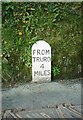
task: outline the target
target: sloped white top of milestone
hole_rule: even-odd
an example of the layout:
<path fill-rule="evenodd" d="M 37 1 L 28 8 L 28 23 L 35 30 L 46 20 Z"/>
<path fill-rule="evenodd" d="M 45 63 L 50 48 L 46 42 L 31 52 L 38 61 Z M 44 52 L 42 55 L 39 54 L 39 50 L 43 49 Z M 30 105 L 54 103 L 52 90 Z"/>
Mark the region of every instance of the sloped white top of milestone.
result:
<path fill-rule="evenodd" d="M 46 42 L 44 40 L 40 40 L 36 42 L 33 46 L 33 47 L 37 47 L 38 46 L 36 45 L 41 46 L 42 49 L 45 45 L 45 47 L 50 47 L 50 45 Z"/>

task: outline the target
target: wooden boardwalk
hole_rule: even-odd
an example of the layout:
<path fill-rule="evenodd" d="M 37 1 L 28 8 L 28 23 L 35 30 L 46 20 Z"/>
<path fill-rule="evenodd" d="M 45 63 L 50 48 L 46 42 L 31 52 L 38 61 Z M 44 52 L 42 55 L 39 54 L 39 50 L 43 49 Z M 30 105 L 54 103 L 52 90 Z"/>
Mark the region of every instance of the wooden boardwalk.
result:
<path fill-rule="evenodd" d="M 76 105 L 68 104 L 62 104 L 53 106 L 42 107 L 44 108 L 30 110 L 26 109 L 21 109 L 17 110 L 19 109 L 9 110 L 2 111 L 2 116 L 1 114 L 2 118 L 1 120 L 5 120 L 5 118 L 9 118 L 7 119 L 12 118 L 14 120 L 19 120 L 21 117 L 22 119 L 23 120 L 23 118 L 79 118 L 80 120 L 83 119 L 83 117 L 81 111 L 81 107 L 82 107 L 81 105 L 77 105 L 76 107 Z"/>

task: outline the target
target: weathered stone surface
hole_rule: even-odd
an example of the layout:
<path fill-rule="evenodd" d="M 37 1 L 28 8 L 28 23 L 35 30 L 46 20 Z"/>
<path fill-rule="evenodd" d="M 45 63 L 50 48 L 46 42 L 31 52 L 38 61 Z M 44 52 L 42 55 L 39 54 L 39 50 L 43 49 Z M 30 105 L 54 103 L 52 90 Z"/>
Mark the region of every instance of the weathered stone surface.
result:
<path fill-rule="evenodd" d="M 50 45 L 46 42 L 42 40 L 41 40 L 37 42 L 32 46 L 32 81 L 34 82 L 51 81 L 51 49 Z"/>

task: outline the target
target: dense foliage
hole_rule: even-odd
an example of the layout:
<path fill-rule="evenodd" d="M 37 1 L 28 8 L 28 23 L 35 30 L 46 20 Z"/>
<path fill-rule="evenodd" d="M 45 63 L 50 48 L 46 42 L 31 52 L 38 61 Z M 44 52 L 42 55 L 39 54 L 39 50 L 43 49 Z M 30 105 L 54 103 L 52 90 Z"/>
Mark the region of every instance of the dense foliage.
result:
<path fill-rule="evenodd" d="M 25 3 L 19 2 L 3 2 L 2 5 L 2 60 L 3 64 L 2 65 L 3 83 L 10 82 L 23 81 L 27 81 L 31 80 L 31 48 L 34 43 L 39 40 L 42 39 L 46 41 L 51 45 L 52 51 L 52 74 L 53 78 L 51 79 L 59 78 L 63 79 L 66 78 L 72 78 L 79 77 L 79 76 L 81 72 L 81 61 L 80 56 L 81 46 L 81 30 L 80 26 L 81 14 L 81 3 L 58 3 L 60 2 L 54 3 L 35 3 L 23 2 Z"/>

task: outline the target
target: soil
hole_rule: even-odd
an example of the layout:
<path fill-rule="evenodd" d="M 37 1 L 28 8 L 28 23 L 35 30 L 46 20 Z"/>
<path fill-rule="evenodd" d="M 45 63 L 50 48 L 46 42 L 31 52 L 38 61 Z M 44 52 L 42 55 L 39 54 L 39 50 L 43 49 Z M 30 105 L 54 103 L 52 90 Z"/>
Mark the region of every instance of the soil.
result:
<path fill-rule="evenodd" d="M 61 81 L 56 82 L 42 83 L 30 83 L 32 82 L 26 83 L 21 85 L 21 84 L 13 86 L 14 87 L 2 88 L 2 110 L 13 109 L 19 108 L 26 109 L 24 108 L 32 109 L 34 108 L 35 109 L 47 106 L 51 105 L 50 106 L 56 105 L 62 103 L 71 103 L 76 105 L 81 104 L 81 81 L 79 80 L 75 81 L 77 80 L 71 80 L 73 81 L 67 80 L 66 82 L 61 80 Z"/>

